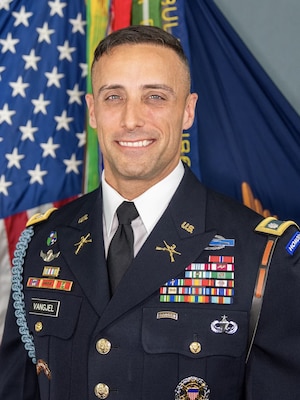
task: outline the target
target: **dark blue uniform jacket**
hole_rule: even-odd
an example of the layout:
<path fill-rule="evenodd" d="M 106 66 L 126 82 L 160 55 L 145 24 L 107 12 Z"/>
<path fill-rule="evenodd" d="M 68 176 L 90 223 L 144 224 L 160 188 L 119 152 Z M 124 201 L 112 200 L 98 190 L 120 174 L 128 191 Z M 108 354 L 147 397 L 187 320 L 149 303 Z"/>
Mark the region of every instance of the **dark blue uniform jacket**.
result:
<path fill-rule="evenodd" d="M 287 250 L 288 243 L 297 236 L 297 226 L 291 226 L 280 237 L 272 259 L 260 320 L 249 362 L 245 364 L 248 345 L 249 316 L 257 273 L 267 240 L 267 234 L 254 232 L 262 217 L 234 201 L 207 189 L 199 183 L 190 171 L 186 170 L 183 180 L 162 217 L 135 258 L 111 299 L 103 244 L 101 188 L 53 212 L 48 219 L 33 226 L 34 233 L 28 247 L 23 267 L 23 286 L 26 321 L 19 327 L 16 322 L 14 299 L 10 302 L 0 357 L 0 400 L 95 400 L 102 397 L 111 400 L 163 400 L 184 399 L 237 400 L 246 400 L 300 400 L 300 251 L 295 244 L 293 254 Z M 27 350 L 34 343 L 35 355 Z M 203 266 L 205 274 L 196 271 Z M 26 349 L 25 342 L 32 336 Z"/>

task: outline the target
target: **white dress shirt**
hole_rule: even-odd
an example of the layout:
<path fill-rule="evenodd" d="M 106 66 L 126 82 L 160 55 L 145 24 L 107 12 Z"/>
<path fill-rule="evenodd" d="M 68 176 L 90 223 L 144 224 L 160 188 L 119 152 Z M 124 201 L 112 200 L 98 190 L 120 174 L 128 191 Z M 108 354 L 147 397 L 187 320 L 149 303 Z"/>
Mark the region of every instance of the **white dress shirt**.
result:
<path fill-rule="evenodd" d="M 134 233 L 134 256 L 135 256 L 166 209 L 178 186 L 184 174 L 184 168 L 181 160 L 176 168 L 164 179 L 153 186 L 138 197 L 132 200 L 136 207 L 139 214 L 139 217 L 132 221 L 132 226 Z M 130 201 L 124 198 L 105 181 L 105 170 L 102 174 L 103 208 L 103 231 L 105 251 L 106 257 L 108 252 L 108 248 L 111 240 L 118 227 L 118 220 L 116 214 L 116 210 L 123 201 Z"/>

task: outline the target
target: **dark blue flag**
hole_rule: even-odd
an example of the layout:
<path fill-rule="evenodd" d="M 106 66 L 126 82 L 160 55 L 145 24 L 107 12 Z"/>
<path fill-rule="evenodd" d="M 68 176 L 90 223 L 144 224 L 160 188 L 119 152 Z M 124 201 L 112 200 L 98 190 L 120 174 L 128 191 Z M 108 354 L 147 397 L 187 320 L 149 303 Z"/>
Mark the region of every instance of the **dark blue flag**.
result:
<path fill-rule="evenodd" d="M 81 192 L 85 134 L 85 115 L 84 96 L 86 89 L 86 82 L 87 69 L 86 65 L 85 4 L 83 0 L 64 1 L 60 0 L 46 1 L 5 0 L 0 2 L 0 219 L 22 211 L 27 210 L 42 204 L 68 198 Z"/>
<path fill-rule="evenodd" d="M 293 219 L 300 223 L 300 118 L 255 59 L 212 0 L 186 0 L 185 7 L 192 65 L 192 74 L 194 86 L 199 95 L 198 108 L 198 148 L 192 150 L 198 152 L 202 181 L 210 187 L 246 203 L 262 213 L 276 215 L 281 219 Z"/>

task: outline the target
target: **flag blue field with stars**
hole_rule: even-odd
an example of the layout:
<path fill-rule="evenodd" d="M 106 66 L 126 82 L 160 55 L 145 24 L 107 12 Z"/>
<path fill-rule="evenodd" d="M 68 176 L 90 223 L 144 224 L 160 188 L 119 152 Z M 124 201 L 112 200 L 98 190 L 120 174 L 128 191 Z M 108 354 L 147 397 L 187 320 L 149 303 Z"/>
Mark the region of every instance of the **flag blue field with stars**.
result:
<path fill-rule="evenodd" d="M 58 0 L 33 2 L 21 0 L 0 0 L 0 219 L 45 203 L 68 198 L 81 193 L 85 136 L 85 107 L 84 96 L 86 89 L 87 66 L 86 61 L 86 37 L 85 4 L 83 0 L 62 1 Z"/>

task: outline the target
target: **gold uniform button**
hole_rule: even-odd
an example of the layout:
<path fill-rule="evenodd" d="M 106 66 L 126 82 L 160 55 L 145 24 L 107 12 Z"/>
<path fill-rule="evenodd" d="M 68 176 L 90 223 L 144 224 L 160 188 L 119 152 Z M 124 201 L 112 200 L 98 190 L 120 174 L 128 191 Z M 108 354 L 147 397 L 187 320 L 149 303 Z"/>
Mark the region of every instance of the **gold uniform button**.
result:
<path fill-rule="evenodd" d="M 196 354 L 200 353 L 201 349 L 201 344 L 198 342 L 192 342 L 189 347 L 191 352 L 191 353 Z"/>
<path fill-rule="evenodd" d="M 36 323 L 35 326 L 35 330 L 36 332 L 40 332 L 43 328 L 43 326 L 42 321 L 41 323 L 40 321 Z"/>
<path fill-rule="evenodd" d="M 95 395 L 100 399 L 106 399 L 109 395 L 109 388 L 106 384 L 102 383 L 98 383 L 95 387 L 94 390 Z"/>
<path fill-rule="evenodd" d="M 99 353 L 104 355 L 109 353 L 111 349 L 111 345 L 110 341 L 104 338 L 102 338 L 98 340 L 96 344 L 96 348 Z"/>

